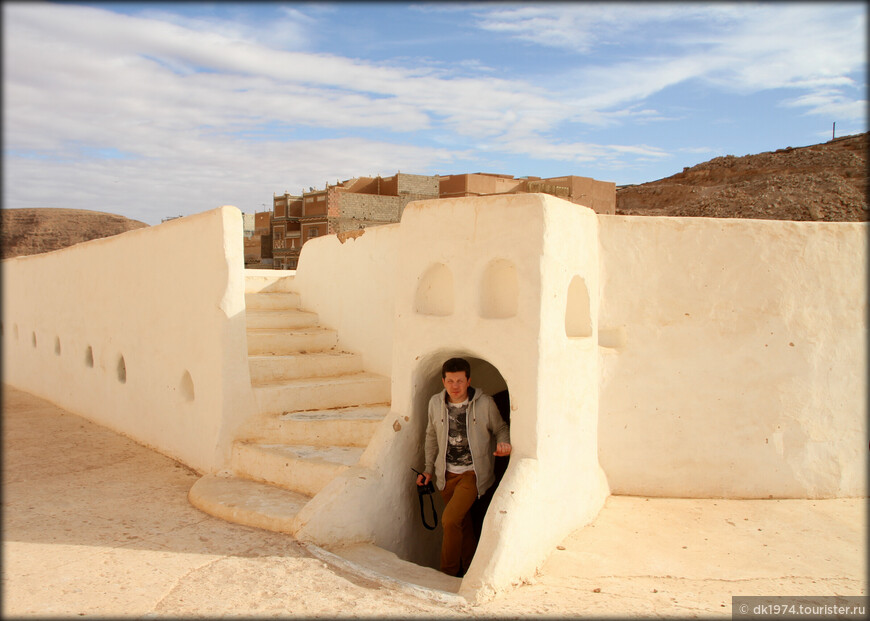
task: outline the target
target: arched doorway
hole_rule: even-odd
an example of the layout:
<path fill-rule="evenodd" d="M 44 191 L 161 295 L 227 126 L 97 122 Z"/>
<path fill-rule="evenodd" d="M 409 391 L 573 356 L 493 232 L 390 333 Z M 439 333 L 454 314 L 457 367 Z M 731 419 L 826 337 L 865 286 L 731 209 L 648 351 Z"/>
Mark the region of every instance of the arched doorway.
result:
<path fill-rule="evenodd" d="M 422 358 L 414 374 L 415 386 L 414 402 L 415 418 L 423 422 L 417 429 L 420 450 L 413 468 L 422 469 L 424 458 L 425 436 L 428 404 L 431 397 L 443 390 L 441 371 L 442 364 L 450 358 L 459 357 L 466 359 L 471 367 L 471 385 L 493 398 L 503 420 L 510 426 L 510 397 L 507 382 L 497 368 L 491 362 L 464 351 L 439 351 Z M 479 540 L 487 510 L 494 494 L 509 465 L 510 457 L 495 457 L 494 469 L 495 481 L 483 495 L 477 499 L 470 512 L 474 527 L 475 535 Z M 425 564 L 431 567 L 438 568 L 440 556 L 441 530 L 440 526 L 432 533 Z M 436 494 L 436 508 L 440 516 L 443 512 L 443 505 L 439 494 Z"/>

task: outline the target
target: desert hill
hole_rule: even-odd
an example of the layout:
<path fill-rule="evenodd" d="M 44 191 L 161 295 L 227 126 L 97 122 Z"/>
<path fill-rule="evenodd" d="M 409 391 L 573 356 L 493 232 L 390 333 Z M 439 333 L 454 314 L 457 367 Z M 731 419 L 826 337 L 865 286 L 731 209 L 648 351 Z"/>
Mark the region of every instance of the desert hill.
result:
<path fill-rule="evenodd" d="M 839 138 L 820 144 L 796 148 L 789 147 L 772 152 L 736 157 L 728 155 L 685 169 L 681 173 L 653 182 L 618 188 L 616 214 L 630 215 L 681 216 L 829 221 L 868 221 L 867 194 L 867 167 L 868 133 Z"/>
<path fill-rule="evenodd" d="M 2 209 L 2 235 L 0 239 L 2 246 L 2 258 L 44 253 L 94 239 L 105 237 L 148 226 L 147 224 L 114 214 L 85 210 L 54 208 L 35 208 L 31 209 Z"/>

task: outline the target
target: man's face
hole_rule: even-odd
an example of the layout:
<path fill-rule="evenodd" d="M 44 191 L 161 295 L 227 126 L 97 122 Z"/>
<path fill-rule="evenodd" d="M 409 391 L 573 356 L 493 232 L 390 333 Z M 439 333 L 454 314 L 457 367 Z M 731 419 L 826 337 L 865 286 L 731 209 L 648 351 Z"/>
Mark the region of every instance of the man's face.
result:
<path fill-rule="evenodd" d="M 442 380 L 444 386 L 449 396 L 450 401 L 456 403 L 464 401 L 467 397 L 468 389 L 470 382 L 466 376 L 464 371 L 458 372 L 447 372 Z"/>

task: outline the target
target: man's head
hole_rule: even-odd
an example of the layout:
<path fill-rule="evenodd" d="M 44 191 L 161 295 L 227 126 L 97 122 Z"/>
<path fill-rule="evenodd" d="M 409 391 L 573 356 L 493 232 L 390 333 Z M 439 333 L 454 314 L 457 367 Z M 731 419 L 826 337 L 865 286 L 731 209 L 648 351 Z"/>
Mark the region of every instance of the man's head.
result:
<path fill-rule="evenodd" d="M 447 392 L 450 401 L 456 403 L 462 402 L 467 398 L 471 372 L 470 365 L 467 361 L 461 358 L 451 358 L 442 365 L 442 382 Z"/>

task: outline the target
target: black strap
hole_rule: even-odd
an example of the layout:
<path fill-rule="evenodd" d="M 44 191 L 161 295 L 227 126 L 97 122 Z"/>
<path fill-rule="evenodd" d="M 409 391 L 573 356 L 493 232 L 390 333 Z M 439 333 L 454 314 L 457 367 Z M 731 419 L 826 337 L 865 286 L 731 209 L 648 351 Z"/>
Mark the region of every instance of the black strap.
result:
<path fill-rule="evenodd" d="M 420 507 L 421 520 L 425 528 L 429 530 L 434 530 L 438 524 L 438 519 L 437 512 L 435 508 L 434 497 L 435 488 L 431 481 L 423 485 L 416 485 Z M 430 526 L 427 521 L 425 516 L 423 496 L 429 496 L 432 512 L 434 524 Z M 418 475 L 423 476 L 423 474 L 415 469 L 411 468 Z"/>
<path fill-rule="evenodd" d="M 421 520 L 425 528 L 429 530 L 434 530 L 438 524 L 438 518 L 434 502 L 433 494 L 429 493 L 428 494 L 420 493 L 418 494 L 421 516 Z M 430 500 L 434 524 L 430 526 L 427 522 L 425 515 L 423 496 L 428 496 Z"/>

